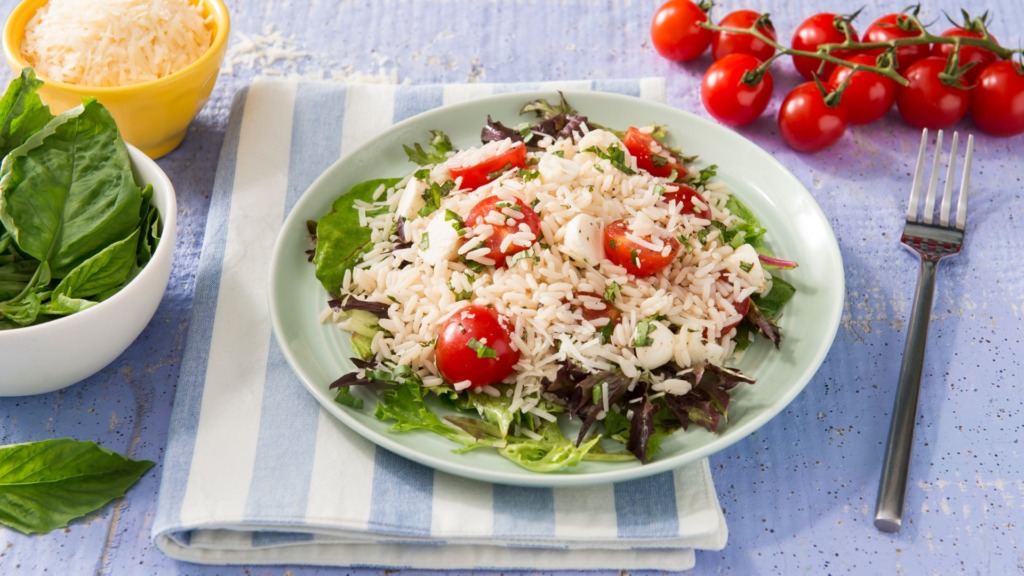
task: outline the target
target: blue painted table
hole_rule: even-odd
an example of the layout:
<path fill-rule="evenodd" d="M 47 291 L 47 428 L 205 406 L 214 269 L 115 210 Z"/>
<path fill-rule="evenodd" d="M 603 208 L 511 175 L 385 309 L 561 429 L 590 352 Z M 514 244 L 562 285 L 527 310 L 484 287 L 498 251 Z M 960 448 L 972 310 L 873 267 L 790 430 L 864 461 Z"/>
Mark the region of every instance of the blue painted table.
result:
<path fill-rule="evenodd" d="M 773 119 L 783 92 L 799 82 L 787 60 L 776 69 L 776 95 L 766 116 L 740 131 L 786 164 L 816 197 L 835 228 L 847 269 L 846 306 L 838 336 L 819 374 L 789 407 L 760 431 L 710 459 L 730 530 L 729 544 L 722 552 L 698 552 L 694 574 L 1008 574 L 1024 572 L 1020 530 L 1024 497 L 1024 463 L 1020 442 L 1024 420 L 1017 386 L 1024 375 L 1018 361 L 1024 324 L 1022 161 L 1023 137 L 977 139 L 972 205 L 965 255 L 940 267 L 903 531 L 881 534 L 872 525 L 875 493 L 918 263 L 897 244 L 919 133 L 901 123 L 894 111 L 883 121 L 851 130 L 835 148 L 812 156 L 795 153 L 782 144 Z M 160 160 L 178 192 L 180 229 L 171 281 L 160 309 L 137 343 L 102 372 L 64 391 L 36 397 L 0 399 L 0 444 L 71 436 L 158 463 L 122 500 L 52 534 L 29 537 L 0 528 L 0 574 L 375 574 L 379 571 L 297 567 L 205 567 L 169 560 L 149 540 L 171 405 L 191 309 L 195 275 L 217 161 L 232 96 L 256 75 L 298 75 L 304 78 L 425 83 L 665 76 L 669 104 L 704 116 L 697 87 L 711 56 L 681 66 L 659 58 L 650 45 L 647 28 L 658 2 L 570 0 L 322 1 L 228 0 L 233 22 L 230 57 L 210 102 L 194 122 L 182 147 Z M 783 40 L 812 10 L 849 11 L 849 2 L 721 1 L 716 15 L 742 6 L 770 12 Z M 985 5 L 994 18 L 990 30 L 1008 46 L 1021 46 L 1024 8 L 1013 0 L 994 0 Z M 943 28 L 942 11 L 957 15 L 960 6 L 951 0 L 926 2 L 921 17 Z M 904 4 L 885 0 L 868 4 L 859 25 Z M 4 15 L 14 7 L 14 0 L 0 0 Z"/>

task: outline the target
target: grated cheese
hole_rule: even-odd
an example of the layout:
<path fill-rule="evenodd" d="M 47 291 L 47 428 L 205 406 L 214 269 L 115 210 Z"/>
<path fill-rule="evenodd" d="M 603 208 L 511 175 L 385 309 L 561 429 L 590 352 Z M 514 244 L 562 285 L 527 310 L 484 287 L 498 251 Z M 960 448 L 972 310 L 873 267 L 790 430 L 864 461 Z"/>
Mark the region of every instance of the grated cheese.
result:
<path fill-rule="evenodd" d="M 181 70 L 199 58 L 211 46 L 212 36 L 199 6 L 184 0 L 49 0 L 27 23 L 21 50 L 24 57 L 40 76 L 71 84 L 102 87 L 121 86 L 155 80 Z"/>

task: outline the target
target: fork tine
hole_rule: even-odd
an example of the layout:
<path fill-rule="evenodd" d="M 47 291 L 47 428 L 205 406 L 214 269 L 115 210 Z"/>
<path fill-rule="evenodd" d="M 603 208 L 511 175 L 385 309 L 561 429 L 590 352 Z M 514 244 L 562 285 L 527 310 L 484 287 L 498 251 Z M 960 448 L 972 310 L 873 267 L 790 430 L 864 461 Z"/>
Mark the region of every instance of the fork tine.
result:
<path fill-rule="evenodd" d="M 973 135 L 969 134 L 967 141 L 961 184 L 958 201 L 955 227 L 960 230 L 965 230 L 969 189 L 970 172 L 973 156 L 973 146 L 974 142 Z"/>
<path fill-rule="evenodd" d="M 911 188 L 911 194 L 908 202 L 907 213 L 907 221 L 916 221 L 924 166 L 924 160 L 927 142 L 928 128 L 922 130 L 921 142 L 914 175 Z"/>
<path fill-rule="evenodd" d="M 937 189 L 938 175 L 942 152 L 943 134 L 943 130 L 938 130 L 936 137 L 936 142 L 927 192 L 925 199 L 924 211 L 922 215 L 918 220 L 926 224 L 932 224 L 934 213 L 935 201 Z"/>
<path fill-rule="evenodd" d="M 958 147 L 958 132 L 954 132 L 953 134 L 945 183 L 940 209 L 940 225 L 944 227 L 948 227 L 953 186 Z"/>

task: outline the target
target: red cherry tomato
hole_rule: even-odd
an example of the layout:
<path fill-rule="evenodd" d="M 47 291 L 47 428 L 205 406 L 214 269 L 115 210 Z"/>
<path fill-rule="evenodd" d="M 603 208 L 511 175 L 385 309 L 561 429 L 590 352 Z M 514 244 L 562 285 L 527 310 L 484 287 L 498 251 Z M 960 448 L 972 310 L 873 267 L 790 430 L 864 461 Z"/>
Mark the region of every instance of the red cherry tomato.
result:
<path fill-rule="evenodd" d="M 873 72 L 865 70 L 853 71 L 853 69 L 838 65 L 829 78 L 829 86 L 834 88 L 839 86 L 849 77 L 849 82 L 842 95 L 840 106 L 845 109 L 849 123 L 854 125 L 870 123 L 884 116 L 892 106 L 896 98 L 896 90 L 898 85 L 894 80 Z M 853 56 L 848 61 L 858 64 L 874 65 L 876 57 L 862 54 Z"/>
<path fill-rule="evenodd" d="M 707 13 L 691 0 L 668 0 L 655 12 L 650 29 L 652 42 L 656 50 L 667 59 L 681 62 L 693 60 L 703 54 L 710 44 L 712 35 L 711 31 L 697 25 L 708 20 Z"/>
<path fill-rule="evenodd" d="M 501 154 L 469 166 L 451 168 L 450 173 L 453 180 L 462 177 L 460 189 L 472 190 L 490 182 L 508 170 L 525 166 L 527 152 L 526 147 L 523 143 L 519 142 L 514 144 L 512 148 Z"/>
<path fill-rule="evenodd" d="M 749 310 L 750 304 L 750 299 L 747 297 L 737 303 L 734 303 L 734 307 L 737 313 L 741 315 L 740 319 L 724 326 L 721 330 L 720 335 L 726 335 L 732 330 L 738 327 L 746 316 Z"/>
<path fill-rule="evenodd" d="M 657 273 L 666 268 L 676 256 L 681 246 L 675 238 L 662 238 L 661 243 L 665 246 L 659 251 L 640 244 L 630 237 L 635 235 L 630 231 L 627 220 L 619 219 L 608 224 L 604 231 L 604 244 L 606 257 L 614 263 L 625 268 L 628 272 L 637 276 L 649 276 Z M 642 237 L 642 239 L 653 244 L 659 243 L 649 237 Z"/>
<path fill-rule="evenodd" d="M 807 152 L 815 152 L 829 147 L 841 138 L 847 126 L 846 111 L 840 107 L 828 107 L 819 88 L 814 82 L 807 82 L 798 86 L 786 96 L 779 110 L 778 117 L 778 124 L 780 132 L 787 144 L 798 151 Z"/>
<path fill-rule="evenodd" d="M 876 20 L 865 30 L 862 41 L 866 43 L 887 42 L 903 38 L 916 38 L 924 32 L 914 24 L 914 20 L 905 15 L 892 13 L 884 15 Z M 929 55 L 931 51 L 931 44 L 909 44 L 896 48 L 896 54 L 897 66 L 898 70 L 904 71 L 913 63 Z M 876 56 L 882 53 L 884 49 L 874 49 L 864 53 Z"/>
<path fill-rule="evenodd" d="M 714 31 L 711 42 L 712 55 L 716 61 L 728 55 L 735 53 L 748 54 L 757 58 L 763 62 L 775 54 L 775 48 L 753 35 L 730 32 L 724 32 Z M 724 27 L 750 29 L 762 15 L 752 10 L 744 9 L 729 13 L 719 22 L 719 26 Z M 776 37 L 774 28 L 769 19 L 756 28 L 763 34 L 775 41 Z"/>
<path fill-rule="evenodd" d="M 982 131 L 995 136 L 1011 136 L 1024 133 L 1024 71 L 1020 63 L 1004 60 L 987 65 L 980 73 L 975 86 L 971 91 L 971 113 L 973 121 Z"/>
<path fill-rule="evenodd" d="M 680 214 L 692 214 L 702 219 L 711 220 L 711 213 L 708 203 L 702 195 L 695 189 L 687 185 L 681 183 L 665 187 L 668 189 L 663 193 L 662 197 L 665 202 L 675 202 Z M 699 203 L 701 207 L 698 207 L 696 203 Z"/>
<path fill-rule="evenodd" d="M 629 127 L 623 139 L 623 143 L 629 152 L 636 160 L 638 168 L 642 169 L 655 176 L 662 177 L 670 177 L 674 169 L 678 175 L 686 172 L 685 167 L 650 134 L 642 131 L 635 127 Z"/>
<path fill-rule="evenodd" d="M 964 73 L 965 85 L 972 86 L 976 81 L 977 77 L 985 66 L 999 59 L 998 55 L 991 51 L 981 47 L 962 45 L 958 52 L 959 56 L 958 65 L 962 67 L 971 63 L 975 64 Z M 979 31 L 967 30 L 960 27 L 954 27 L 943 32 L 940 36 L 948 38 L 962 37 L 967 38 L 981 38 L 985 35 Z M 932 55 L 941 57 L 947 60 L 954 50 L 954 44 L 936 43 L 932 49 Z M 989 37 L 993 42 L 997 42 L 996 38 L 990 34 Z"/>
<path fill-rule="evenodd" d="M 797 28 L 792 38 L 791 45 L 793 49 L 813 52 L 822 44 L 842 43 L 846 40 L 846 36 L 835 24 L 838 15 L 831 13 L 818 13 L 804 20 Z M 806 79 L 813 79 L 816 72 L 823 81 L 829 77 L 835 65 L 818 59 L 804 56 L 793 56 L 793 62 L 797 71 Z M 846 50 L 837 50 L 832 52 L 832 56 L 845 59 L 853 54 Z M 858 37 L 855 29 L 849 25 L 852 40 L 857 41 Z"/>
<path fill-rule="evenodd" d="M 521 230 L 526 226 L 533 234 L 535 238 L 539 236 L 540 228 L 540 219 L 537 213 L 530 207 L 517 198 L 513 200 L 502 200 L 495 196 L 491 196 L 482 200 L 472 208 L 466 220 L 467 226 L 474 227 L 482 223 L 487 223 L 491 225 L 494 233 L 483 242 L 491 250 L 486 256 L 496 261 L 496 266 L 503 266 L 507 257 L 511 255 L 529 249 L 529 246 L 511 243 L 502 250 L 502 245 L 506 237 Z M 494 222 L 499 219 L 501 223 Z"/>
<path fill-rule="evenodd" d="M 578 307 L 584 320 L 591 322 L 595 320 L 605 319 L 609 320 L 606 325 L 614 326 L 620 321 L 622 313 L 614 304 L 595 292 L 583 291 L 578 294 L 581 300 L 585 297 L 595 300 L 600 304 L 600 308 L 582 305 Z"/>
<path fill-rule="evenodd" d="M 443 324 L 437 338 L 435 349 L 435 359 L 439 372 L 451 384 L 468 380 L 472 388 L 500 382 L 509 375 L 520 357 L 520 352 L 512 346 L 508 321 L 491 308 L 479 305 L 471 305 L 458 311 Z"/>
<path fill-rule="evenodd" d="M 938 76 L 946 67 L 946 59 L 936 56 L 929 56 L 911 65 L 905 73 L 909 85 L 899 87 L 897 91 L 897 105 L 900 115 L 906 123 L 917 128 L 927 128 L 936 129 L 949 127 L 961 120 L 966 114 L 970 106 L 970 90 L 944 85 Z"/>
<path fill-rule="evenodd" d="M 773 80 L 770 72 L 766 72 L 757 84 L 752 86 L 742 82 L 745 73 L 759 67 L 762 62 L 756 58 L 747 54 L 731 54 L 712 64 L 705 73 L 701 86 L 701 96 L 704 107 L 713 117 L 724 124 L 738 126 L 750 123 L 762 114 L 770 100 L 773 87 Z"/>

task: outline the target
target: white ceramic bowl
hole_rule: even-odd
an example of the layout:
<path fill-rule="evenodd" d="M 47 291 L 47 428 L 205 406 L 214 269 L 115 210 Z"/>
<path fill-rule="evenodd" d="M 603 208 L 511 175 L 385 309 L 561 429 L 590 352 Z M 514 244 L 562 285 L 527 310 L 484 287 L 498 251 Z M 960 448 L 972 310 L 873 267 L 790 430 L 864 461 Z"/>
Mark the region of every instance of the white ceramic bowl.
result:
<path fill-rule="evenodd" d="M 171 182 L 156 163 L 136 148 L 128 146 L 136 180 L 140 185 L 153 184 L 153 202 L 159 211 L 163 225 L 162 237 L 150 261 L 134 279 L 112 297 L 86 310 L 42 324 L 0 331 L 0 396 L 21 396 L 51 392 L 76 383 L 98 372 L 122 354 L 136 339 L 152 318 L 162 298 L 168 282 L 176 236 L 176 197 Z"/>

